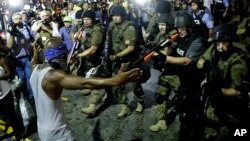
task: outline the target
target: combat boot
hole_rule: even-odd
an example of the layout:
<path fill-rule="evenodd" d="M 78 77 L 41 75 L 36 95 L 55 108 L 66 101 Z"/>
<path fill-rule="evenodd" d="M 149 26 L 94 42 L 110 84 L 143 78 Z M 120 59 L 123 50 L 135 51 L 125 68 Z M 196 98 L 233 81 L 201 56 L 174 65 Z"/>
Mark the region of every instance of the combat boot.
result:
<path fill-rule="evenodd" d="M 149 130 L 154 132 L 158 132 L 158 131 L 167 129 L 167 125 L 165 120 L 159 120 L 156 124 L 149 127 Z"/>
<path fill-rule="evenodd" d="M 92 91 L 92 89 L 83 89 L 80 93 L 85 96 L 90 95 Z"/>
<path fill-rule="evenodd" d="M 127 104 L 122 104 L 121 106 L 121 110 L 119 114 L 117 114 L 117 118 L 120 119 L 122 119 L 131 114 L 131 111 Z"/>
<path fill-rule="evenodd" d="M 137 107 L 135 111 L 139 113 L 143 112 L 144 108 L 144 107 L 143 103 L 137 102 Z"/>
<path fill-rule="evenodd" d="M 90 104 L 88 107 L 84 108 L 81 109 L 81 112 L 88 115 L 93 116 L 95 115 L 96 107 L 96 105 L 94 104 Z"/>

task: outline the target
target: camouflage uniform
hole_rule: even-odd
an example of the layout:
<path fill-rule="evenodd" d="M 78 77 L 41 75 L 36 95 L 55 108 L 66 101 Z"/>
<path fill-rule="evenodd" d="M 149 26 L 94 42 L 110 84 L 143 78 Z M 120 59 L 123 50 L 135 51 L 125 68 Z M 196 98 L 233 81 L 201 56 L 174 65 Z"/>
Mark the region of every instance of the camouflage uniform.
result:
<path fill-rule="evenodd" d="M 157 105 L 155 106 L 156 114 L 156 118 L 159 120 L 164 120 L 166 119 L 167 109 L 167 101 L 171 91 L 172 90 L 175 92 L 177 92 L 177 90 L 180 84 L 178 76 L 174 74 L 174 66 L 167 64 L 167 66 L 166 66 L 159 79 L 157 87 L 156 95 L 156 99 Z M 160 32 L 156 37 L 155 41 L 153 42 L 157 43 L 164 39 L 168 38 L 168 34 L 162 35 Z M 162 65 L 166 65 L 166 64 L 162 64 Z"/>
<path fill-rule="evenodd" d="M 113 22 L 111 22 L 108 29 L 108 33 L 111 40 L 113 52 L 113 54 L 116 54 L 127 48 L 127 46 L 133 46 L 135 47 L 133 52 L 127 55 L 120 58 L 116 59 L 115 63 L 115 67 L 114 69 L 116 73 L 119 68 L 120 68 L 121 64 L 122 63 L 126 63 L 124 64 L 129 65 L 132 63 L 139 57 L 139 53 L 137 51 L 139 47 L 137 43 L 137 39 L 135 27 L 133 26 L 131 22 L 127 21 L 123 21 L 122 25 L 119 27 Z M 125 90 L 125 86 L 118 86 L 120 87 L 116 87 L 113 89 L 117 97 L 118 103 L 127 105 L 128 100 L 127 95 L 128 92 Z M 134 82 L 136 83 L 132 83 L 132 88 L 133 86 L 134 93 L 138 102 L 143 104 L 144 100 L 144 93 L 142 89 L 141 84 L 138 82 Z M 123 117 L 119 117 L 117 118 L 121 118 Z"/>
<path fill-rule="evenodd" d="M 245 45 L 247 50 L 250 51 L 250 17 L 246 17 L 247 18 L 244 18 L 242 22 L 238 25 L 238 29 L 236 33 L 240 36 L 240 43 L 244 44 Z M 250 14 L 248 15 L 250 16 Z"/>
<path fill-rule="evenodd" d="M 218 58 L 216 63 L 216 57 L 215 52 L 214 46 L 211 46 L 205 53 L 203 56 L 204 59 L 210 61 L 214 66 L 219 65 L 215 69 L 216 73 L 214 75 L 215 80 L 211 81 L 217 84 L 214 84 L 214 92 L 211 96 L 211 103 L 207 111 L 207 116 L 209 127 L 205 129 L 205 134 L 215 137 L 217 134 L 221 126 L 224 125 L 229 129 L 229 135 L 233 135 L 236 128 L 240 129 L 241 128 L 249 127 L 249 121 L 248 123 L 249 118 L 248 99 L 248 95 L 243 93 L 241 97 L 229 97 L 221 95 L 221 88 L 232 88 L 241 91 L 241 83 L 244 77 L 248 72 L 247 63 L 245 59 L 245 54 L 242 50 L 238 48 L 233 46 L 229 53 L 228 57 L 224 58 Z"/>
<path fill-rule="evenodd" d="M 89 28 L 86 28 L 83 32 L 83 37 L 81 41 L 84 51 L 92 46 L 96 46 L 98 48 L 97 49 L 94 55 L 89 56 L 82 58 L 80 58 L 82 63 L 81 66 L 78 71 L 79 74 L 83 74 L 86 75 L 89 70 L 94 67 L 97 67 L 101 62 L 101 54 L 103 49 L 104 35 L 104 28 L 101 23 L 97 23 L 99 24 L 94 24 L 94 26 Z M 88 108 L 82 108 L 82 110 L 81 111 L 86 114 L 88 114 L 94 116 L 96 110 L 97 110 L 96 106 L 100 103 L 105 101 L 105 97 L 106 93 L 105 92 L 98 89 L 93 90 L 85 89 L 80 93 L 87 94 L 85 93 L 90 93 L 89 106 Z"/>
<path fill-rule="evenodd" d="M 104 37 L 104 28 L 101 23 L 97 23 L 99 24 L 95 24 L 93 27 L 89 28 L 86 28 L 83 32 L 83 37 L 81 41 L 82 47 L 83 45 L 83 50 L 85 50 L 91 47 L 92 46 L 94 46 L 98 47 L 94 55 L 89 56 L 82 59 L 82 63 L 84 63 L 83 68 L 80 68 L 82 69 L 78 71 L 83 71 L 83 74 L 86 75 L 86 72 L 93 67 L 95 67 L 99 65 L 101 61 L 101 54 L 103 49 Z"/>

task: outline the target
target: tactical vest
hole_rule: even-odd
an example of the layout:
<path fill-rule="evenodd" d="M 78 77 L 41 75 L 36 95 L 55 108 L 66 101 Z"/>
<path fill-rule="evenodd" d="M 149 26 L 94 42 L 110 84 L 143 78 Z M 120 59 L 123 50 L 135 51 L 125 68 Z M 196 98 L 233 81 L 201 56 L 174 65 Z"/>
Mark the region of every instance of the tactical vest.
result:
<path fill-rule="evenodd" d="M 118 32 L 114 35 L 113 36 L 113 32 L 115 28 L 115 26 L 116 26 L 114 22 L 111 22 L 108 29 L 108 35 L 111 40 L 112 48 L 114 50 L 115 54 L 127 48 L 128 47 L 124 44 L 123 39 L 124 38 L 123 35 L 124 31 L 130 26 L 134 26 L 133 25 L 131 22 L 127 21 L 124 21 Z M 139 56 L 139 47 L 137 47 L 138 43 L 136 43 L 135 46 L 135 50 L 134 52 L 127 55 L 122 58 L 123 63 L 124 62 L 127 62 L 133 60 Z"/>
<path fill-rule="evenodd" d="M 104 48 L 105 34 L 105 30 L 101 23 L 99 24 L 95 24 L 92 29 L 88 29 L 82 33 L 86 35 L 82 35 L 86 38 L 82 40 L 81 43 L 83 45 L 84 49 L 85 50 L 91 47 L 91 40 L 92 38 L 96 38 L 98 37 L 93 37 L 93 34 L 92 33 L 96 31 L 99 31 L 103 33 L 103 38 L 102 43 L 98 46 L 96 51 L 94 55 L 87 57 L 85 58 L 89 61 L 95 66 L 99 65 L 101 61 L 101 54 Z"/>
<path fill-rule="evenodd" d="M 238 60 L 241 59 L 243 54 L 239 52 L 234 52 L 229 58 L 228 60 L 223 62 L 224 61 L 219 61 L 218 65 L 219 69 L 222 73 L 220 74 L 223 76 L 221 76 L 224 80 L 225 83 L 222 84 L 225 84 L 230 83 L 231 77 L 231 73 L 230 69 L 233 64 L 237 63 Z M 225 86 L 223 87 L 227 87 L 229 86 Z"/>
<path fill-rule="evenodd" d="M 226 7 L 225 6 L 223 2 L 223 0 L 215 0 L 215 11 L 217 11 L 224 12 Z"/>
<path fill-rule="evenodd" d="M 205 13 L 206 12 L 202 10 L 198 15 L 194 12 L 192 12 L 193 17 L 195 17 L 194 20 L 194 29 L 193 27 L 194 32 L 196 32 L 202 35 L 206 38 L 208 38 L 209 31 L 206 25 L 203 21 L 202 19 Z"/>
<path fill-rule="evenodd" d="M 223 84 L 225 84 L 224 88 L 225 87 L 229 87 L 230 82 L 231 78 L 231 69 L 230 71 L 231 66 L 237 63 L 241 60 L 244 60 L 247 64 L 248 70 L 248 74 L 242 79 L 244 80 L 245 78 L 245 80 L 250 82 L 249 80 L 250 74 L 249 70 L 250 68 L 250 58 L 249 53 L 245 52 L 243 52 L 245 51 L 239 48 L 235 47 L 234 48 L 233 53 L 231 55 L 227 60 L 223 62 L 219 61 L 219 62 L 218 66 L 220 71 L 222 72 L 221 77 L 222 77 L 224 81 Z"/>
<path fill-rule="evenodd" d="M 203 72 L 197 69 L 196 66 L 196 62 L 191 62 L 190 64 L 186 66 L 178 65 L 176 68 L 177 75 L 179 76 L 180 80 L 180 82 L 184 85 L 188 86 L 191 88 L 195 86 L 199 85 L 200 81 L 201 82 L 203 78 L 204 80 Z M 177 43 L 176 48 L 175 46 L 176 50 L 177 57 L 185 57 L 188 50 L 193 41 L 196 40 L 199 35 L 193 33 L 192 35 L 188 35 L 185 37 L 184 38 L 178 37 L 176 41 Z"/>
<path fill-rule="evenodd" d="M 228 112 L 233 113 L 231 112 L 235 113 L 242 114 L 242 111 L 247 110 L 249 103 L 249 98 L 248 94 L 239 89 L 242 93 L 242 96 L 238 98 L 233 97 L 229 97 L 221 95 L 221 88 L 226 88 L 230 87 L 231 79 L 231 66 L 238 63 L 241 60 L 245 60 L 248 64 L 248 74 L 242 78 L 244 80 L 245 78 L 249 79 L 249 57 L 247 62 L 246 54 L 241 50 L 239 48 L 235 48 L 232 52 L 233 52 L 227 60 L 222 62 L 223 61 L 219 61 L 218 64 L 218 68 L 219 70 L 216 75 L 215 78 L 223 79 L 221 80 L 215 80 L 220 82 L 216 83 L 218 84 L 219 88 L 217 92 L 220 95 L 216 95 L 218 99 L 217 104 L 218 108 L 221 108 L 222 111 L 226 113 Z"/>

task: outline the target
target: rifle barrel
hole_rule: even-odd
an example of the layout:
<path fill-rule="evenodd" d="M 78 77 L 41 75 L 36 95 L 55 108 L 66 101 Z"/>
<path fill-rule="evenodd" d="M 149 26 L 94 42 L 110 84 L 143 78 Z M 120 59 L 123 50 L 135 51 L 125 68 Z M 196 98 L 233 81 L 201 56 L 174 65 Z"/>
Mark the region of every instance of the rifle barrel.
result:
<path fill-rule="evenodd" d="M 155 53 L 159 50 L 165 47 L 167 43 L 176 41 L 177 36 L 178 38 L 178 33 L 177 33 L 175 34 L 174 34 L 168 38 L 160 41 L 159 43 L 148 52 L 140 58 L 138 60 L 134 61 L 136 62 L 132 65 L 135 66 L 142 61 L 145 62 L 146 62 L 152 58 L 154 54 Z"/>

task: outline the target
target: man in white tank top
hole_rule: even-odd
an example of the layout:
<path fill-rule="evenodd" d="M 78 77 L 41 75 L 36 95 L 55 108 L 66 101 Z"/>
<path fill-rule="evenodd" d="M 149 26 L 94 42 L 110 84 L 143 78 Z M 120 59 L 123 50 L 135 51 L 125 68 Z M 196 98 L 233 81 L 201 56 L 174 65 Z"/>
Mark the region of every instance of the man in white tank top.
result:
<path fill-rule="evenodd" d="M 34 53 L 32 61 L 33 70 L 30 81 L 34 96 L 37 114 L 37 119 L 38 133 L 41 141 L 73 141 L 75 140 L 71 133 L 71 131 L 65 119 L 65 115 L 63 109 L 63 105 L 60 97 L 63 89 L 84 89 L 82 88 L 96 89 L 113 86 L 121 85 L 131 81 L 139 80 L 141 74 L 139 69 L 135 69 L 125 72 L 120 71 L 118 75 L 111 78 L 86 78 L 79 76 L 70 75 L 65 72 L 67 64 L 67 49 L 65 45 L 60 38 L 51 38 L 46 41 L 44 45 L 45 64 L 36 65 L 38 61 L 38 52 L 40 51 L 39 47 L 36 49 L 34 49 Z"/>

